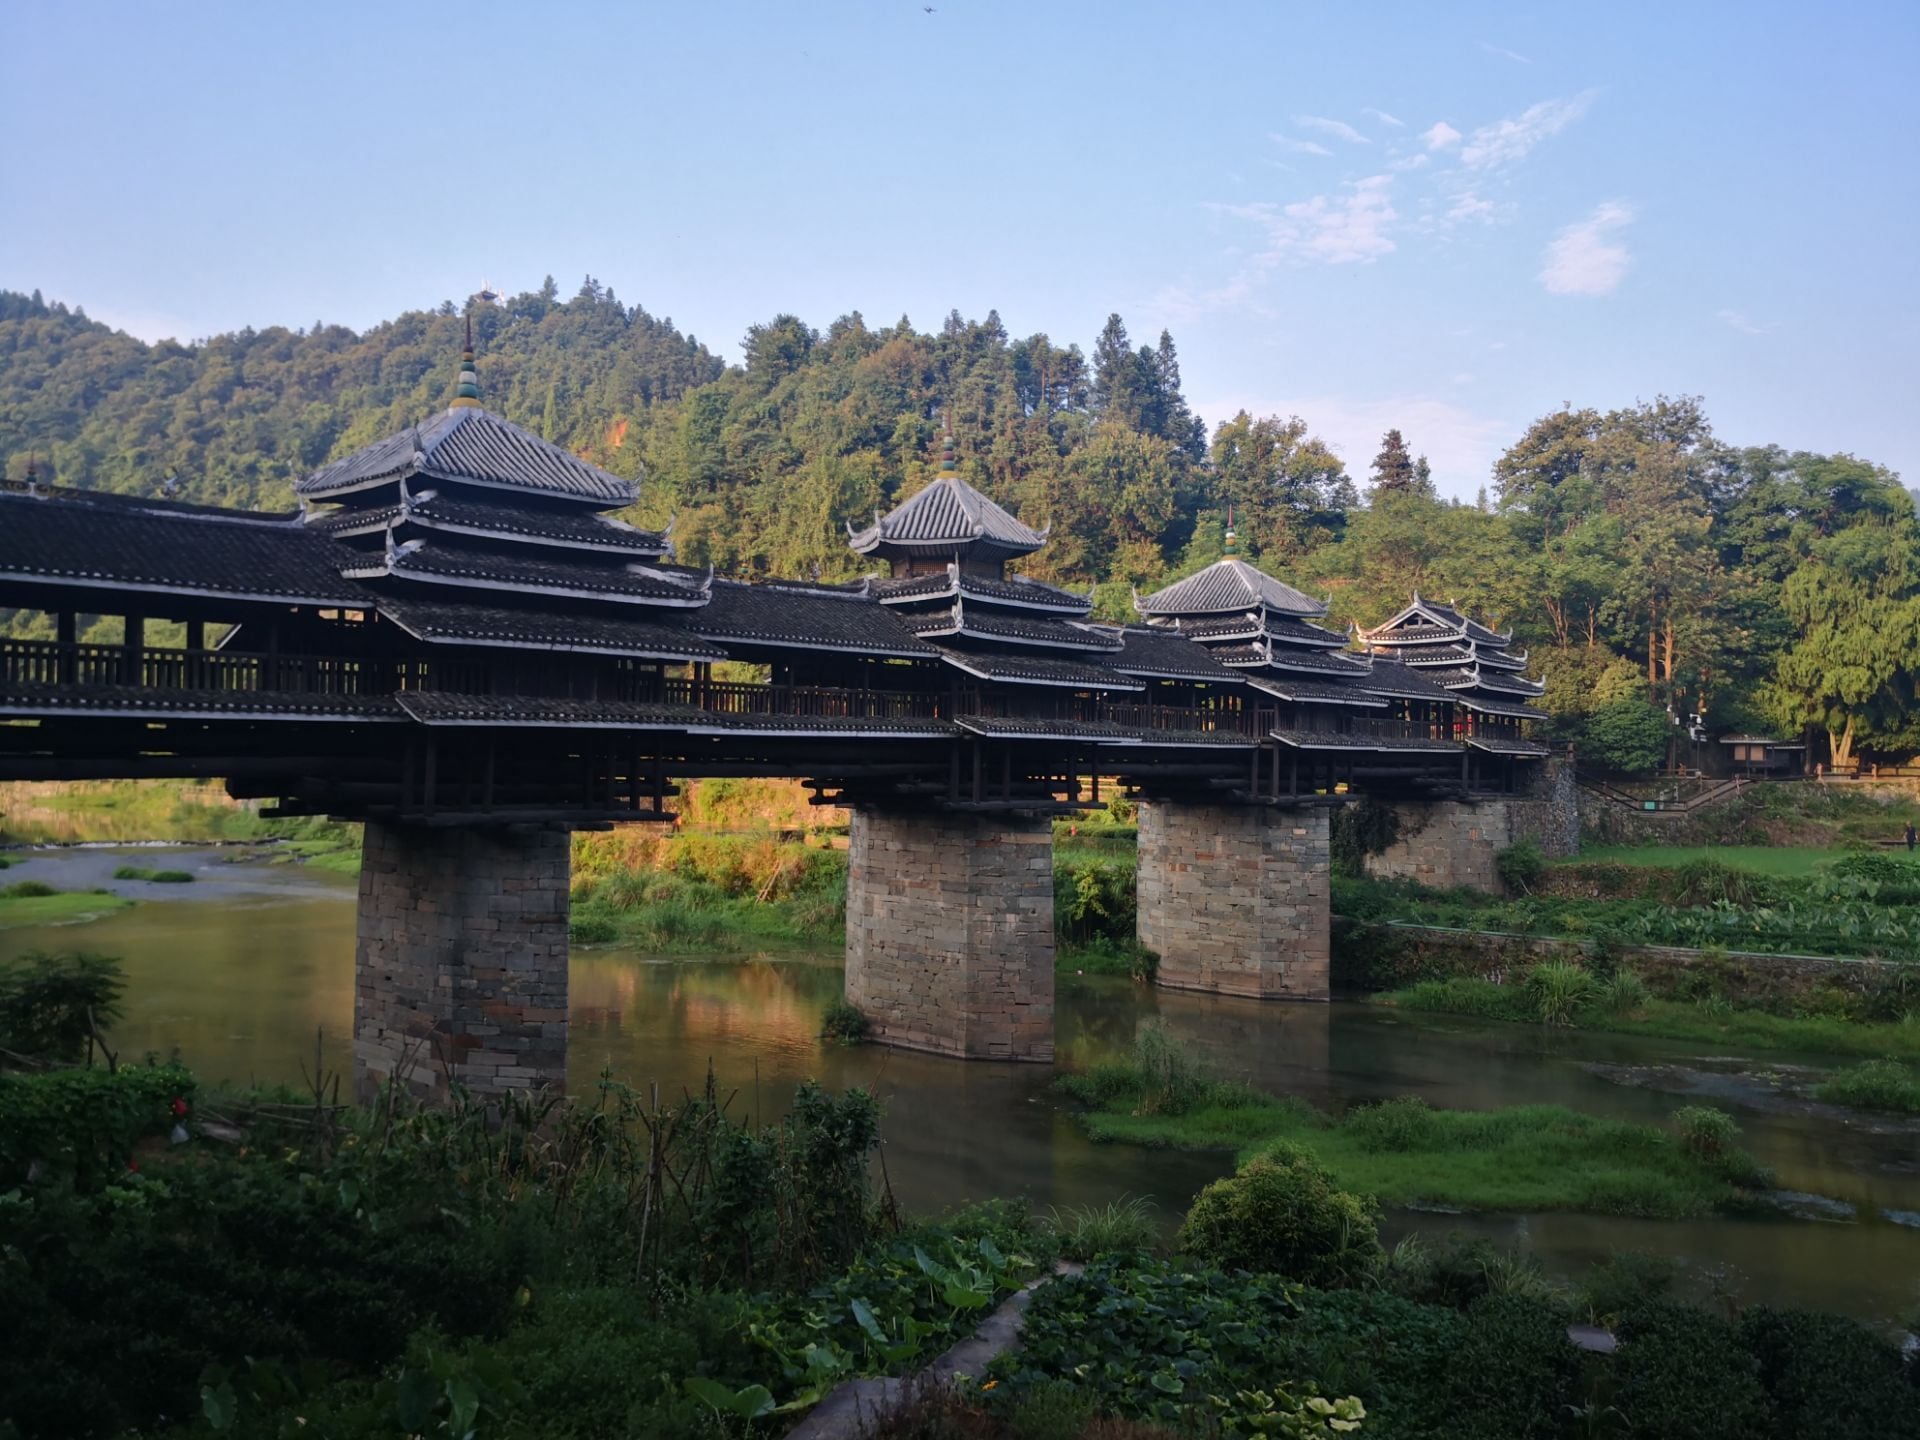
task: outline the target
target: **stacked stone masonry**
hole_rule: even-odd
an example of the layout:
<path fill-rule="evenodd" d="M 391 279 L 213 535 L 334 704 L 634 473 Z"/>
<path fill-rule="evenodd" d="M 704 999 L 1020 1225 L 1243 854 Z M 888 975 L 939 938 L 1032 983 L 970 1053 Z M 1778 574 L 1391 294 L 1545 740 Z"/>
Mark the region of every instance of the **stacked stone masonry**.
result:
<path fill-rule="evenodd" d="M 1397 838 L 1386 850 L 1365 860 L 1367 873 L 1380 878 L 1409 879 L 1433 888 L 1470 888 L 1496 894 L 1504 891 L 1495 862 L 1499 852 L 1524 839 L 1532 839 L 1548 859 L 1567 858 L 1578 852 L 1580 821 L 1573 770 L 1562 761 L 1547 761 L 1529 794 L 1458 801 L 1401 801 L 1392 803 L 1397 819 Z"/>
<path fill-rule="evenodd" d="M 846 997 L 867 1016 L 874 1037 L 886 1044 L 962 1057 L 1048 1062 L 1053 1058 L 1054 954 L 1051 822 L 1043 817 L 979 816 L 857 808 L 852 817 L 846 927 Z"/>
<path fill-rule="evenodd" d="M 1262 998 L 1319 1001 L 1328 999 L 1330 939 L 1328 812 L 1324 809 L 1280 809 L 1143 801 L 1139 808 L 1138 935 L 1143 945 L 1159 954 L 1158 983 L 1169 987 Z"/>
<path fill-rule="evenodd" d="M 355 1088 L 364 1100 L 393 1078 L 424 1099 L 444 1100 L 455 1083 L 481 1096 L 566 1084 L 570 841 L 565 831 L 476 827 L 424 828 L 368 822 L 365 829 L 357 924 L 355 991 Z"/>

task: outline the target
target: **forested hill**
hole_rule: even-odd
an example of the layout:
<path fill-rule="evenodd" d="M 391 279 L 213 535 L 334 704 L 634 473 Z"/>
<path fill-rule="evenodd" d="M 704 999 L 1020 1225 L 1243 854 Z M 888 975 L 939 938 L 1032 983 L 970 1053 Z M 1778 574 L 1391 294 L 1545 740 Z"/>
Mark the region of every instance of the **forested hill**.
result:
<path fill-rule="evenodd" d="M 789 315 L 749 329 L 743 365 L 727 367 L 693 337 L 589 280 L 564 302 L 553 284 L 491 304 L 471 302 L 484 404 L 621 475 L 645 477 L 636 518 L 655 525 L 674 515 L 681 559 L 746 576 L 848 577 L 866 568 L 846 549 L 845 530 L 925 481 L 942 412 L 951 416 L 966 477 L 1053 536 L 1029 571 L 1097 591 L 1102 615 L 1126 617 L 1131 586 L 1150 587 L 1219 556 L 1225 508 L 1234 504 L 1243 548 L 1267 568 L 1331 599 L 1333 620 L 1379 621 L 1416 589 L 1455 600 L 1531 645 L 1566 733 L 1604 740 L 1619 719 L 1621 753 L 1664 751 L 1668 715 L 1704 707 L 1717 724 L 1827 732 L 1833 753 L 1907 754 L 1920 739 L 1920 535 L 1911 498 L 1889 471 L 1859 459 L 1727 445 L 1714 436 L 1699 400 L 1661 400 L 1611 412 L 1570 407 L 1538 419 L 1497 463 L 1477 506 L 1437 500 L 1414 437 L 1390 432 L 1365 475 L 1353 476 L 1301 417 L 1220 417 L 1211 431 L 1188 408 L 1172 336 L 1137 346 L 1115 315 L 1087 350 L 1040 334 L 1014 340 L 994 312 L 975 322 L 952 314 L 935 334 L 847 315 L 820 331 Z M 449 400 L 465 321 L 453 305 L 405 314 L 360 334 L 338 326 L 239 332 L 192 344 L 144 344 L 39 296 L 0 292 L 0 452 L 8 479 L 23 478 L 30 450 L 59 482 L 154 494 L 173 475 L 183 499 L 287 508 L 297 475 L 439 410 Z"/>

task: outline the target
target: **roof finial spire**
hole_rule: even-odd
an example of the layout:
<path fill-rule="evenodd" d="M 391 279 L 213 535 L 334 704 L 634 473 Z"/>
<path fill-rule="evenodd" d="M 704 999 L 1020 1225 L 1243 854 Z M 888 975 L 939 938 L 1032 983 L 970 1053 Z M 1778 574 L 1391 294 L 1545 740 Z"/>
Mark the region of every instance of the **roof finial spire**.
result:
<path fill-rule="evenodd" d="M 456 389 L 456 395 L 449 408 L 480 408 L 479 393 L 473 343 L 471 317 L 470 312 L 466 318 L 466 335 L 461 367 Z"/>
<path fill-rule="evenodd" d="M 957 476 L 957 469 L 950 407 L 943 407 L 944 430 L 939 471 L 939 475 L 942 479 Z"/>
<path fill-rule="evenodd" d="M 1224 555 L 1233 556 L 1237 554 L 1237 538 L 1234 525 L 1233 510 L 1233 502 L 1229 500 L 1227 510 L 1227 519 L 1224 540 Z"/>

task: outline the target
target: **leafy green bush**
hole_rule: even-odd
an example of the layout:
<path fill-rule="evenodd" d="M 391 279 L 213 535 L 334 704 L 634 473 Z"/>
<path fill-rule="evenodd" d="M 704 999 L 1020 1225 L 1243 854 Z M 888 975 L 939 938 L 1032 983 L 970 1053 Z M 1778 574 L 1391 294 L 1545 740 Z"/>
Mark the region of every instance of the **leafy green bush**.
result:
<path fill-rule="evenodd" d="M 60 893 L 56 888 L 38 880 L 23 880 L 0 888 L 0 898 L 12 898 L 16 899 L 41 898 Z"/>
<path fill-rule="evenodd" d="M 1560 1300 L 1563 1291 L 1547 1278 L 1537 1258 L 1529 1253 L 1497 1247 L 1485 1237 L 1454 1237 L 1435 1245 L 1415 1235 L 1406 1236 L 1387 1254 L 1372 1279 L 1382 1288 L 1404 1299 L 1463 1310 L 1479 1299 L 1495 1295 L 1518 1295 L 1546 1301 Z"/>
<path fill-rule="evenodd" d="M 1583 1274 L 1580 1292 L 1581 1310 L 1599 1324 L 1616 1324 L 1622 1316 L 1669 1296 L 1679 1275 L 1679 1266 L 1667 1257 L 1637 1252 L 1616 1252 Z"/>
<path fill-rule="evenodd" d="M 1089 854 L 1083 849 L 1055 858 L 1054 873 L 1056 934 L 1063 940 L 1080 943 L 1100 938 L 1121 943 L 1133 940 L 1137 925 L 1135 866 L 1130 857 Z"/>
<path fill-rule="evenodd" d="M 1625 774 L 1649 774 L 1665 761 L 1672 726 L 1663 711 L 1645 700 L 1630 697 L 1616 700 L 1593 711 L 1587 719 L 1582 753 L 1610 771 Z"/>
<path fill-rule="evenodd" d="M 1547 873 L 1546 857 L 1536 841 L 1527 837 L 1498 852 L 1495 857 L 1495 869 L 1503 885 L 1509 890 L 1530 895 Z"/>
<path fill-rule="evenodd" d="M 1828 1103 L 1902 1113 L 1920 1113 L 1920 1075 L 1912 1068 L 1895 1061 L 1882 1059 L 1867 1061 L 1836 1073 L 1815 1089 L 1816 1098 Z"/>
<path fill-rule="evenodd" d="M 1732 1326 L 1699 1308 L 1659 1299 L 1636 1308 L 1624 1317 L 1618 1332 L 1622 1344 L 1615 1358 L 1619 1379 L 1618 1406 L 1632 1420 L 1633 1434 L 1650 1437 L 1686 1437 L 1690 1440 L 1747 1440 L 1772 1434 L 1770 1408 L 1752 1360 Z"/>
<path fill-rule="evenodd" d="M 1325 1169 L 1304 1150 L 1278 1146 L 1230 1176 L 1207 1185 L 1196 1198 L 1179 1233 L 1179 1247 L 1205 1263 L 1223 1268 L 1278 1274 L 1313 1284 L 1338 1284 L 1352 1281 L 1378 1261 L 1381 1252 L 1377 1229 L 1377 1208 L 1371 1199 L 1338 1190 Z"/>
<path fill-rule="evenodd" d="M 1920 1435 L 1920 1381 L 1891 1342 L 1848 1317 L 1754 1306 L 1740 1317 L 1739 1336 L 1758 1365 L 1759 1382 L 1768 1394 L 1777 1417 L 1775 1434 L 1858 1438 L 1862 1440 L 1913 1440 Z"/>
<path fill-rule="evenodd" d="M 1399 836 L 1399 815 L 1395 807 L 1369 796 L 1362 796 L 1332 810 L 1330 821 L 1329 838 L 1331 868 L 1336 875 L 1351 878 L 1364 874 L 1366 858 L 1386 852 Z"/>
<path fill-rule="evenodd" d="M 126 1065 L 113 1072 L 100 1068 L 72 1068 L 25 1074 L 0 1073 L 0 1187 L 25 1183 L 37 1165 L 37 1184 L 56 1180 L 87 1192 L 126 1175 L 134 1145 L 145 1137 L 166 1134 L 188 1111 L 196 1084 L 190 1072 L 177 1065 L 154 1066 Z"/>
<path fill-rule="evenodd" d="M 36 951 L 0 963 L 0 1048 L 41 1059 L 64 1062 L 77 1061 L 85 1054 L 89 1037 L 110 1027 L 119 1018 L 125 983 L 121 962 L 117 958 L 85 954 L 58 957 Z"/>
<path fill-rule="evenodd" d="M 829 1004 L 823 1015 L 822 1036 L 847 1044 L 858 1044 L 867 1039 L 870 1031 L 870 1021 L 864 1012 L 843 998 L 837 998 Z"/>

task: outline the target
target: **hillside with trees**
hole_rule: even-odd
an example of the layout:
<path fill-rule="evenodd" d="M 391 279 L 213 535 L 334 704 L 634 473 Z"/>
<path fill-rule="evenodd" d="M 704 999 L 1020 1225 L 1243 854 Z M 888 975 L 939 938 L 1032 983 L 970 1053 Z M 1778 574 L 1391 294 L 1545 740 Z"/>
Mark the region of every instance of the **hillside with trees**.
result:
<path fill-rule="evenodd" d="M 1722 442 L 1697 398 L 1663 398 L 1613 411 L 1568 407 L 1538 419 L 1497 462 L 1476 504 L 1439 499 L 1416 437 L 1392 430 L 1358 478 L 1302 417 L 1233 415 L 1210 427 L 1188 407 L 1172 335 L 1138 344 L 1115 314 L 1087 350 L 1040 333 L 1016 339 L 994 312 L 919 332 L 906 318 L 876 328 L 854 311 L 820 330 L 789 314 L 749 328 L 741 366 L 727 366 L 693 336 L 589 279 L 565 301 L 554 284 L 493 303 L 409 312 L 361 333 L 323 323 L 148 345 L 35 295 L 0 292 L 0 450 L 8 480 L 24 480 L 29 461 L 58 482 L 268 509 L 290 508 L 294 478 L 445 404 L 467 314 L 474 324 L 485 404 L 616 473 L 646 480 L 634 519 L 656 526 L 673 517 L 681 559 L 742 576 L 854 577 L 864 568 L 844 543 L 846 529 L 925 483 L 941 418 L 950 415 L 965 478 L 1053 535 L 1030 572 L 1096 591 L 1103 616 L 1127 617 L 1132 586 L 1153 587 L 1219 557 L 1230 504 L 1243 553 L 1330 601 L 1334 622 L 1377 622 L 1415 590 L 1454 600 L 1530 645 L 1562 733 L 1598 741 L 1702 708 L 1715 726 L 1812 733 L 1834 759 L 1908 756 L 1920 742 L 1913 706 L 1920 669 L 1920 522 L 1896 475 L 1863 459 Z"/>

